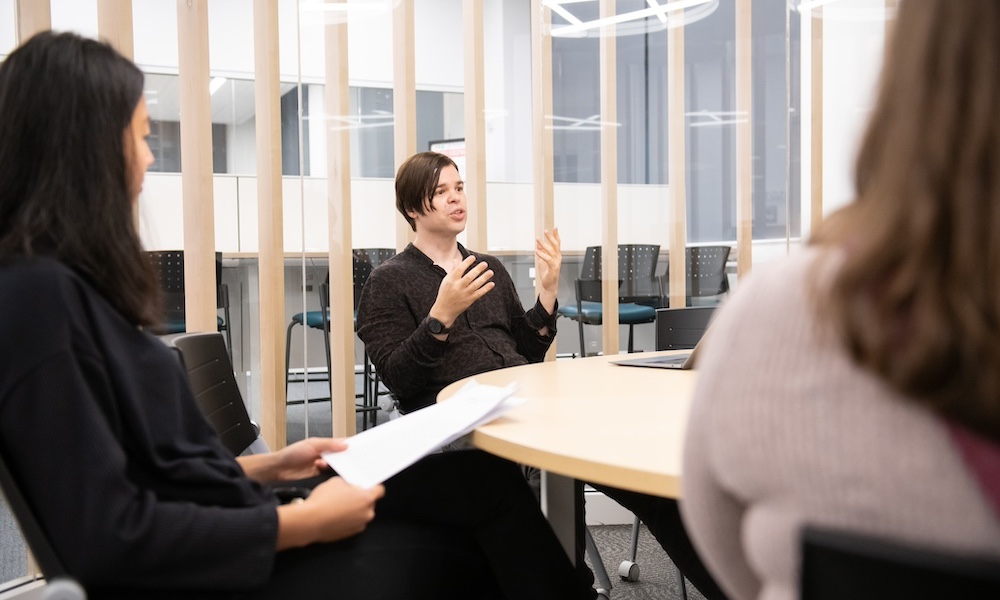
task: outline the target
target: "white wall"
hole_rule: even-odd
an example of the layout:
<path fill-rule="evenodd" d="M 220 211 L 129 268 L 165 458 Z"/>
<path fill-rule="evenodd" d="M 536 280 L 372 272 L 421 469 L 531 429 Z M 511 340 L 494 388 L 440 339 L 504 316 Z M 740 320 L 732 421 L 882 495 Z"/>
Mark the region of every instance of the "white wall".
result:
<path fill-rule="evenodd" d="M 282 186 L 284 206 L 283 227 L 286 252 L 327 252 L 328 210 L 326 178 L 284 177 Z M 258 251 L 257 185 L 255 176 L 215 175 L 214 182 L 216 249 L 228 253 Z M 487 183 L 489 252 L 532 252 L 534 247 L 532 184 Z M 183 248 L 183 207 L 180 174 L 149 173 L 146 178 L 140 198 L 140 228 L 143 242 L 150 251 Z M 352 183 L 352 247 L 394 247 L 396 210 L 393 182 L 388 179 L 354 179 Z M 670 246 L 666 224 L 669 215 L 668 188 L 664 186 L 621 185 L 619 189 L 619 243 L 657 243 L 664 247 Z M 556 225 L 560 228 L 564 251 L 581 251 L 587 246 L 600 244 L 600 186 L 596 184 L 555 184 Z"/>
<path fill-rule="evenodd" d="M 824 213 L 827 214 L 854 200 L 854 167 L 858 148 L 875 100 L 877 80 L 881 70 L 886 26 L 884 20 L 837 18 L 833 12 L 823 22 L 823 191 Z M 850 9 L 852 4 L 864 6 L 859 0 L 844 0 L 841 9 Z"/>
<path fill-rule="evenodd" d="M 14 0 L 0 0 L 0 57 L 10 52 L 15 47 L 15 13 Z"/>

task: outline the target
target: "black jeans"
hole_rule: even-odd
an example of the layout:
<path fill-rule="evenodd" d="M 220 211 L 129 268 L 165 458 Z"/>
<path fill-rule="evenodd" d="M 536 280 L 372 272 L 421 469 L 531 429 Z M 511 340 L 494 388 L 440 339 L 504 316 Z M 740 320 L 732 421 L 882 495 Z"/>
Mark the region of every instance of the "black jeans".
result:
<path fill-rule="evenodd" d="M 279 598 L 310 597 L 325 590 L 329 597 L 350 599 L 489 598 L 519 598 L 547 600 L 594 598 L 589 570 L 573 567 L 540 510 L 517 465 L 477 450 L 432 454 L 386 482 L 386 496 L 376 505 L 376 518 L 363 533 L 348 540 L 280 553 L 269 585 L 251 598 Z"/>

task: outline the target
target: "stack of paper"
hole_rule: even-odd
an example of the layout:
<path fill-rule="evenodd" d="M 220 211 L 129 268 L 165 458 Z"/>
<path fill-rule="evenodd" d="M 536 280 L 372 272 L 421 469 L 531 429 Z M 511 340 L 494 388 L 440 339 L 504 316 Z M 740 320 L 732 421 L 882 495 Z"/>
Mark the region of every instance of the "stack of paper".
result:
<path fill-rule="evenodd" d="M 356 486 L 369 487 L 381 483 L 428 454 L 498 417 L 525 400 L 513 397 L 516 387 L 513 383 L 503 388 L 479 384 L 473 380 L 464 386 L 450 399 L 369 429 L 346 440 L 348 447 L 343 451 L 323 454 L 323 458 L 346 481 Z"/>

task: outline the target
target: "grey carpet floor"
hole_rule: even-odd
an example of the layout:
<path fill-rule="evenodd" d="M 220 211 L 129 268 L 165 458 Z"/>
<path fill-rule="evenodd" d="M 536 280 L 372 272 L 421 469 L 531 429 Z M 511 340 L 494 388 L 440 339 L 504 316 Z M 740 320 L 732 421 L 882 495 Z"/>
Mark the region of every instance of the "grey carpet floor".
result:
<path fill-rule="evenodd" d="M 19 529 L 4 499 L 0 495 L 0 584 L 27 575 L 27 552 Z"/>
<path fill-rule="evenodd" d="M 632 525 L 605 525 L 590 527 L 593 538 L 610 577 L 612 588 L 609 593 L 611 600 L 678 600 L 682 599 L 677 570 L 665 552 L 643 525 L 640 532 L 636 563 L 640 566 L 640 581 L 630 582 L 621 580 L 617 575 L 618 564 L 629 558 Z M 687 581 L 686 590 L 688 600 L 704 600 L 703 596 Z M 588 564 L 592 564 L 588 556 Z"/>

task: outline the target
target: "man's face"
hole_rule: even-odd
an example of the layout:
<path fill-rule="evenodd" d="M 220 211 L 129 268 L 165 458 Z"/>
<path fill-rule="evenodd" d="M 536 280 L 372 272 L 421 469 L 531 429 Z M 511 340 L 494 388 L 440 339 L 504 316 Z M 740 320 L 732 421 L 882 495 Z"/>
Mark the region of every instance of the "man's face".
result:
<path fill-rule="evenodd" d="M 464 191 L 464 183 L 461 179 L 456 168 L 450 165 L 443 168 L 440 173 L 437 186 L 431 198 L 425 199 L 425 214 L 422 215 L 413 211 L 408 213 L 414 220 L 417 234 L 426 234 L 448 236 L 454 236 L 464 231 L 467 219 L 466 198 Z"/>

